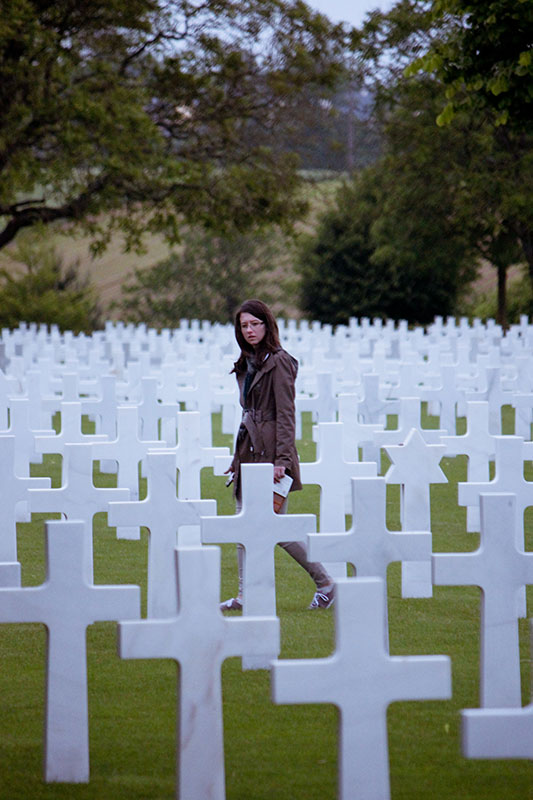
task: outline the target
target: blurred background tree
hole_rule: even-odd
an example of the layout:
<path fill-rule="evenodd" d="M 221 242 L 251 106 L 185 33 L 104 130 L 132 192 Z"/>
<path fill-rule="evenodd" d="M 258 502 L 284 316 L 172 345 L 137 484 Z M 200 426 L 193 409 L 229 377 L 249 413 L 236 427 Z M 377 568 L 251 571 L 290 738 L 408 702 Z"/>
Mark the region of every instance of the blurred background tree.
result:
<path fill-rule="evenodd" d="M 491 108 L 484 113 L 477 105 L 461 104 L 447 125 L 438 124 L 449 87 L 438 75 L 423 72 L 415 65 L 425 64 L 424 55 L 453 42 L 456 47 L 468 17 L 434 12 L 442 4 L 411 0 L 402 0 L 387 15 L 377 12 L 369 17 L 359 40 L 360 67 L 375 99 L 373 115 L 379 121 L 382 155 L 339 194 L 336 209 L 326 215 L 314 241 L 305 240 L 299 266 L 302 276 L 302 307 L 310 314 L 325 322 L 345 321 L 351 316 L 385 316 L 417 323 L 430 322 L 436 314 L 448 315 L 457 313 L 482 262 L 496 267 L 499 282 L 497 320 L 507 325 L 505 282 L 509 265 L 527 264 L 533 282 L 533 140 L 531 134 L 512 125 L 512 104 L 505 125 L 495 119 Z M 521 117 L 524 106 L 516 99 Z"/>
<path fill-rule="evenodd" d="M 265 224 L 288 224 L 302 213 L 302 203 L 296 191 L 299 181 L 295 154 L 274 146 L 292 126 L 306 89 L 322 91 L 326 97 L 334 90 L 345 69 L 344 60 L 349 38 L 345 30 L 301 3 L 282 0 L 212 0 L 197 4 L 182 0 L 88 0 L 82 5 L 66 0 L 20 1 L 3 4 L 0 34 L 0 247 L 8 245 L 24 228 L 59 221 L 77 225 L 90 235 L 94 251 L 101 252 L 112 236 L 121 235 L 127 249 L 141 246 L 144 234 L 159 232 L 175 244 L 181 224 L 193 222 L 215 230 L 256 228 Z"/>
<path fill-rule="evenodd" d="M 80 276 L 77 263 L 65 265 L 53 246 L 46 242 L 41 231 L 37 229 L 21 241 L 14 253 L 18 268 L 15 273 L 0 268 L 0 328 L 16 328 L 20 321 L 57 326 L 61 331 L 90 332 L 102 324 L 101 311 L 94 290 L 87 277 Z"/>
<path fill-rule="evenodd" d="M 150 267 L 136 271 L 133 280 L 123 287 L 123 299 L 120 305 L 122 319 L 135 322 L 144 322 L 154 327 L 175 327 L 181 319 L 194 318 L 224 323 L 232 322 L 234 313 L 244 298 L 255 296 L 266 274 L 270 275 L 277 270 L 282 284 L 282 273 L 279 269 L 284 247 L 284 239 L 272 231 L 261 234 L 242 234 L 236 231 L 222 235 L 197 227 L 184 232 L 182 248 L 168 258 Z M 272 302 L 276 297 L 266 294 L 262 287 L 261 296 L 266 302 Z"/>

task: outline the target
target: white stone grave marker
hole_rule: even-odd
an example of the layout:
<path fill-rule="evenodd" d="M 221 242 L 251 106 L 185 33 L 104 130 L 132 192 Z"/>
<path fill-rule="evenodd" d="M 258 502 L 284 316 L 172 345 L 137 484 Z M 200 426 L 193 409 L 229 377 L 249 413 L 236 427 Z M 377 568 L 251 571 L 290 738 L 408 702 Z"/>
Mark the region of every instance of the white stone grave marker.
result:
<path fill-rule="evenodd" d="M 522 550 L 524 543 L 524 512 L 526 508 L 533 505 L 533 482 L 525 480 L 524 473 L 524 461 L 527 457 L 527 452 L 530 447 L 530 443 L 524 443 L 521 437 L 511 436 L 494 436 L 495 456 L 495 475 L 491 481 L 470 482 L 458 484 L 458 501 L 460 505 L 473 506 L 479 509 L 479 499 L 481 493 L 513 493 L 516 497 L 516 519 L 514 527 L 517 547 Z M 519 616 L 527 616 L 525 589 L 521 589 L 517 594 L 517 605 Z"/>
<path fill-rule="evenodd" d="M 45 754 L 45 781 L 50 782 L 89 782 L 89 759 L 86 630 L 89 625 L 100 620 L 134 619 L 140 615 L 140 589 L 136 586 L 114 586 L 94 585 L 87 561 L 85 522 L 78 521 L 53 521 L 46 523 L 47 580 L 41 586 L 12 589 L 0 588 L 0 622 L 42 622 L 48 629 L 46 677 Z"/>
<path fill-rule="evenodd" d="M 371 451 L 377 456 L 379 455 L 378 449 L 373 446 L 373 438 L 375 432 L 383 430 L 384 426 L 383 423 L 365 423 L 360 421 L 358 411 L 358 406 L 359 400 L 356 394 L 342 393 L 338 397 L 339 403 L 339 421 L 344 424 L 343 433 L 343 447 L 344 459 L 347 461 L 359 461 L 359 448 L 363 448 L 363 453 L 365 445 L 372 445 Z"/>
<path fill-rule="evenodd" d="M 15 474 L 21 477 L 29 477 L 29 463 L 42 463 L 42 459 L 37 454 L 35 444 L 37 436 L 43 436 L 56 437 L 54 429 L 33 430 L 30 428 L 29 415 L 30 407 L 28 398 L 22 397 L 11 397 L 9 401 L 10 424 L 8 429 L 0 431 L 0 435 L 4 433 L 15 437 Z"/>
<path fill-rule="evenodd" d="M 489 407 L 487 401 L 467 401 L 466 406 L 466 414 L 467 430 L 464 435 L 456 436 L 443 436 L 440 443 L 446 446 L 446 455 L 454 456 L 464 453 L 467 457 L 467 483 L 488 483 L 490 475 L 489 462 L 494 459 L 495 451 L 495 436 L 489 432 Z M 480 530 L 479 502 L 467 504 L 467 531 L 473 532 Z"/>
<path fill-rule="evenodd" d="M 67 455 L 68 471 L 63 477 L 63 485 L 59 488 L 29 488 L 27 495 L 29 512 L 43 512 L 60 513 L 70 520 L 81 519 L 87 523 L 86 562 L 89 566 L 88 580 L 92 579 L 92 521 L 94 514 L 108 511 L 109 501 L 125 500 L 129 498 L 129 490 L 118 488 L 103 488 L 94 486 L 92 469 L 93 461 L 91 445 L 77 444 L 66 444 L 65 448 Z"/>
<path fill-rule="evenodd" d="M 390 656 L 384 644 L 383 625 L 385 610 L 385 593 L 382 580 L 369 578 L 354 578 L 337 580 L 335 612 L 337 648 L 332 656 L 320 659 L 276 660 L 272 665 L 272 698 L 275 703 L 331 703 L 339 708 L 338 800 L 388 800 L 390 794 L 386 713 L 389 703 L 405 700 L 448 699 L 451 695 L 451 680 L 450 661 L 446 656 Z"/>
<path fill-rule="evenodd" d="M 387 567 L 391 562 L 409 560 L 431 560 L 431 531 L 390 531 L 386 524 L 386 482 L 384 477 L 352 478 L 351 483 L 353 516 L 351 528 L 346 532 L 309 534 L 307 539 L 309 559 L 313 561 L 343 561 L 351 564 L 356 568 L 357 577 L 378 577 L 386 580 Z"/>
<path fill-rule="evenodd" d="M 438 406 L 439 423 L 441 428 L 450 435 L 456 434 L 457 410 L 464 401 L 465 393 L 461 388 L 458 388 L 457 371 L 457 365 L 448 365 L 442 364 L 439 368 L 441 383 L 440 387 L 432 388 L 426 387 L 422 389 L 420 394 L 420 398 Z"/>
<path fill-rule="evenodd" d="M 377 475 L 377 466 L 375 462 L 346 461 L 344 457 L 343 438 L 343 422 L 328 422 L 316 425 L 317 451 L 317 460 L 313 462 L 300 462 L 301 483 L 320 485 L 320 532 L 332 532 L 345 530 L 346 495 L 349 495 L 351 477 L 372 477 Z M 343 577 L 346 573 L 345 564 L 325 564 L 332 577 Z"/>
<path fill-rule="evenodd" d="M 167 446 L 174 446 L 176 439 L 176 415 L 179 409 L 179 404 L 161 403 L 158 396 L 158 382 L 156 377 L 142 377 L 141 382 L 141 399 L 138 405 L 139 416 L 141 421 L 141 438 L 145 440 L 155 440 L 162 439 Z"/>
<path fill-rule="evenodd" d="M 311 412 L 313 421 L 316 422 L 332 422 L 336 420 L 337 406 L 337 401 L 333 384 L 333 374 L 330 372 L 318 372 L 316 375 L 316 393 L 311 396 L 297 394 L 295 399 L 296 415 L 296 438 L 300 439 L 302 435 L 301 416 L 303 412 Z"/>
<path fill-rule="evenodd" d="M 502 423 L 501 410 L 503 405 L 513 405 L 513 392 L 502 389 L 501 377 L 502 369 L 498 366 L 487 366 L 484 371 L 485 375 L 485 380 L 483 388 L 473 392 L 465 392 L 465 396 L 467 400 L 483 400 L 488 402 L 489 406 L 489 429 L 491 433 L 498 435 L 502 433 Z"/>
<path fill-rule="evenodd" d="M 147 616 L 163 618 L 173 616 L 178 612 L 175 579 L 174 551 L 179 540 L 178 531 L 183 526 L 200 526 L 200 515 L 208 516 L 216 514 L 216 500 L 199 500 L 191 501 L 179 500 L 176 495 L 176 474 L 175 457 L 173 452 L 150 452 L 147 457 L 147 497 L 141 501 L 113 502 L 109 503 L 108 520 L 110 525 L 125 526 L 143 525 L 149 529 L 147 588 Z M 198 532 L 197 545 L 201 544 Z"/>
<path fill-rule="evenodd" d="M 38 488 L 45 489 L 50 487 L 50 478 L 20 478 L 15 473 L 15 437 L 6 435 L 0 435 L 0 587 L 13 587 L 20 586 L 20 564 L 17 559 L 17 534 L 16 525 L 17 521 L 29 521 L 30 517 L 27 508 L 27 493 L 30 488 Z"/>
<path fill-rule="evenodd" d="M 225 788 L 222 700 L 220 669 L 224 660 L 231 656 L 252 656 L 268 650 L 279 652 L 279 620 L 274 617 L 224 618 L 219 609 L 220 583 L 220 549 L 212 547 L 180 548 L 177 552 L 178 615 L 169 619 L 154 619 L 119 623 L 119 651 L 122 658 L 170 658 L 180 663 L 176 757 L 177 775 L 176 797 L 182 800 L 225 800 Z"/>
<path fill-rule="evenodd" d="M 178 484 L 178 497 L 183 500 L 201 499 L 201 470 L 205 467 L 213 467 L 216 458 L 223 457 L 229 457 L 229 449 L 225 447 L 214 447 L 201 445 L 201 412 L 177 412 L 178 443 L 173 447 L 152 445 L 151 450 L 155 451 L 162 449 L 175 454 L 175 465 L 179 471 Z"/>
<path fill-rule="evenodd" d="M 435 585 L 473 585 L 481 587 L 481 663 L 480 688 L 481 706 L 494 708 L 517 707 L 521 705 L 520 666 L 516 594 L 526 584 L 533 583 L 533 553 L 527 553 L 517 547 L 515 532 L 516 520 L 516 499 L 514 494 L 481 494 L 481 546 L 474 552 L 433 555 L 433 577 Z"/>
<path fill-rule="evenodd" d="M 132 499 L 139 499 L 139 464 L 151 448 L 161 446 L 161 442 L 157 440 L 145 440 L 140 438 L 139 410 L 137 406 L 118 406 L 117 411 L 117 435 L 114 440 L 93 444 L 93 459 L 112 459 L 118 463 L 118 487 L 129 489 Z"/>
<path fill-rule="evenodd" d="M 107 436 L 101 435 L 83 434 L 82 429 L 82 404 L 78 401 L 63 401 L 59 404 L 61 416 L 61 426 L 60 433 L 54 436 L 45 436 L 35 435 L 35 449 L 39 454 L 50 453 L 62 455 L 62 476 L 68 472 L 68 455 L 67 444 L 95 444 L 108 441 Z"/>
<path fill-rule="evenodd" d="M 375 432 L 373 438 L 375 444 L 382 448 L 391 445 L 404 444 L 407 437 L 412 429 L 417 429 L 424 441 L 429 444 L 440 444 L 441 437 L 446 431 L 439 429 L 434 429 L 422 428 L 421 417 L 421 399 L 418 397 L 403 397 L 399 399 L 398 423 L 397 428 L 384 430 Z"/>
<path fill-rule="evenodd" d="M 526 759 L 533 760 L 533 701 L 526 706 L 518 708 L 499 708 L 465 709 L 461 711 L 462 721 L 462 749 L 464 757 L 475 759 Z M 533 652 L 533 620 L 531 620 L 531 636 Z"/>
<path fill-rule="evenodd" d="M 388 483 L 396 483 L 401 485 L 401 522 L 403 530 L 431 530 L 430 497 L 430 484 L 448 482 L 439 464 L 445 450 L 444 445 L 430 445 L 425 442 L 417 429 L 412 429 L 402 445 L 391 445 L 384 448 L 392 462 L 385 476 Z M 431 561 L 402 562 L 402 597 L 432 597 Z"/>
<path fill-rule="evenodd" d="M 203 543 L 240 543 L 245 547 L 243 586 L 243 615 L 248 616 L 276 616 L 276 604 L 274 549 L 279 542 L 298 541 L 305 545 L 308 533 L 316 531 L 316 517 L 310 514 L 275 514 L 273 508 L 273 464 L 242 464 L 242 509 L 239 514 L 201 519 L 201 535 Z M 270 660 L 279 654 L 265 651 L 262 657 L 243 660 L 243 668 L 260 668 L 269 666 Z"/>
<path fill-rule="evenodd" d="M 177 386 L 177 398 L 179 402 L 185 401 L 187 410 L 196 410 L 200 415 L 200 440 L 203 447 L 212 447 L 211 388 L 211 366 L 200 366 L 195 368 L 195 377 L 196 381 L 194 386 Z"/>

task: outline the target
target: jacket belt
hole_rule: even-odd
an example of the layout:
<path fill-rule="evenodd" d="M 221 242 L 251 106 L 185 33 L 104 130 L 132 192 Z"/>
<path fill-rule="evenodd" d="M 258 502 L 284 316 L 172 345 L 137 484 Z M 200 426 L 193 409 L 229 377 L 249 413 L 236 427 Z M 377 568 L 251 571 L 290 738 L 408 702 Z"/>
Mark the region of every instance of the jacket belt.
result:
<path fill-rule="evenodd" d="M 276 419 L 276 415 L 274 411 L 269 409 L 264 410 L 258 409 L 246 409 L 246 407 L 243 411 L 243 419 L 249 415 L 254 422 L 274 421 Z"/>
<path fill-rule="evenodd" d="M 245 427 L 249 434 L 252 442 L 252 446 L 255 452 L 262 454 L 266 451 L 262 432 L 257 423 L 268 421 L 272 421 L 276 419 L 275 413 L 270 410 L 248 409 L 244 409 L 242 419 L 241 425 Z"/>

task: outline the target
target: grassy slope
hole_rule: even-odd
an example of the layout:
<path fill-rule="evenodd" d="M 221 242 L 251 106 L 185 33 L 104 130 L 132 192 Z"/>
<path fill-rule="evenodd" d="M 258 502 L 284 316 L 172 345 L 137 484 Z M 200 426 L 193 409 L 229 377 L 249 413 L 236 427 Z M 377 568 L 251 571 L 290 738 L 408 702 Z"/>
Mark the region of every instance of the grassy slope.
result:
<path fill-rule="evenodd" d="M 115 237 L 101 257 L 93 259 L 89 251 L 90 240 L 84 237 L 71 234 L 61 234 L 60 227 L 50 228 L 46 232 L 54 242 L 66 265 L 78 262 L 81 275 L 88 275 L 96 291 L 102 307 L 107 308 L 110 302 L 120 300 L 122 284 L 133 274 L 135 269 L 150 266 L 167 257 L 171 251 L 167 244 L 159 237 L 151 236 L 145 239 L 145 253 L 124 252 L 120 238 Z M 340 179 L 328 179 L 314 183 L 310 182 L 306 183 L 303 190 L 310 207 L 308 215 L 297 227 L 297 231 L 310 232 L 316 225 L 317 216 L 332 203 L 336 191 L 340 183 Z M 276 297 L 276 288 L 280 281 L 292 277 L 292 265 L 289 241 L 287 243 L 287 257 L 267 282 L 267 287 Z M 12 272 L 18 268 L 12 257 L 15 246 L 14 244 L 0 254 L 0 265 Z M 283 306 L 283 310 L 278 302 L 276 311 L 283 311 L 289 316 L 298 316 L 298 310 L 293 301 Z M 118 319 L 120 315 L 117 309 L 106 313 L 107 319 Z"/>
<path fill-rule="evenodd" d="M 116 625 L 99 622 L 87 631 L 92 781 L 87 785 L 44 784 L 42 780 L 45 633 L 41 625 L 0 625 L 0 705 L 0 797 L 10 800 L 153 800 L 168 800 L 175 796 L 174 757 L 177 665 L 166 661 L 121 661 L 116 654 Z M 402 599 L 400 593 L 398 564 L 390 566 L 388 578 L 390 642 L 392 655 L 446 654 L 452 657 L 453 699 L 444 701 L 394 703 L 388 710 L 391 787 L 391 800 L 503 800 L 524 800 L 532 794 L 533 764 L 525 761 L 466 761 L 460 754 L 460 709 L 478 706 L 479 664 L 479 590 L 469 587 L 435 587 L 433 599 Z M 276 706 L 271 703 L 269 677 L 266 671 L 241 672 L 239 659 L 228 659 L 222 668 L 223 682 L 227 800 L 333 800 L 336 795 L 337 712 L 330 706 Z M 324 657 L 331 653 L 334 640 L 334 613 L 305 610 L 313 591 L 309 579 L 282 550 L 277 551 L 277 595 L 282 634 L 282 658 Z M 102 514 L 94 524 L 96 583 L 139 583 L 145 596 L 147 532 L 140 541 L 118 541 Z M 472 550 L 478 546 L 479 536 L 465 533 L 465 509 L 457 507 L 457 481 L 466 479 L 465 460 L 459 457 L 442 463 L 450 483 L 433 486 L 432 501 L 434 551 Z M 32 523 L 19 524 L 19 552 L 25 585 L 40 583 L 44 577 L 43 519 L 36 515 Z M 219 499 L 219 513 L 232 513 L 232 502 L 223 480 L 204 469 L 203 495 Z M 222 547 L 222 596 L 229 596 L 236 588 L 235 549 L 229 545 Z M 318 513 L 318 487 L 309 486 L 291 499 L 291 512 Z M 530 655 L 526 620 L 520 622 L 524 704 L 530 701 Z M 390 486 L 387 523 L 391 529 L 399 528 L 398 488 Z M 303 461 L 315 458 L 308 417 L 299 447 Z M 58 481 L 58 463 L 47 455 L 44 467 L 32 467 L 33 474 L 51 474 Z M 527 549 L 533 549 L 531 517 L 527 516 Z M 229 444 L 229 437 L 216 433 L 216 444 Z M 97 483 L 109 485 L 109 477 L 97 476 Z"/>

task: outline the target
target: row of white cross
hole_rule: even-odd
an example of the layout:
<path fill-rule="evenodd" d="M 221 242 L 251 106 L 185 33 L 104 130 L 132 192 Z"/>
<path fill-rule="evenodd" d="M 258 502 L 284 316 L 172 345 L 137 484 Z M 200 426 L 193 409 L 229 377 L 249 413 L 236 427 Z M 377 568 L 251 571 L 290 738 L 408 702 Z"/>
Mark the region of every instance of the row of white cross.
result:
<path fill-rule="evenodd" d="M 209 465 L 220 474 L 229 461 L 228 449 L 211 447 L 212 407 L 235 408 L 235 389 L 222 381 L 214 391 L 205 371 L 195 386 L 173 376 L 177 389 L 163 400 L 157 375 L 139 378 L 137 395 L 116 375 L 101 375 L 51 362 L 49 394 L 30 389 L 42 385 L 43 368 L 20 370 L 20 361 L 39 343 L 64 355 L 74 337 L 47 337 L 32 329 L 5 339 L 6 373 L 0 373 L 0 414 L 5 412 L 0 458 L 0 620 L 44 622 L 50 631 L 45 778 L 51 781 L 86 781 L 89 777 L 85 628 L 97 619 L 119 619 L 120 654 L 125 658 L 174 658 L 181 664 L 177 793 L 182 798 L 224 797 L 224 782 L 220 663 L 229 655 L 242 655 L 245 668 L 271 666 L 274 702 L 331 702 L 341 707 L 339 747 L 339 797 L 388 797 L 386 707 L 392 700 L 446 698 L 451 694 L 450 664 L 446 657 L 392 658 L 388 652 L 385 580 L 388 563 L 401 560 L 403 596 L 431 597 L 432 585 L 476 585 L 482 587 L 481 709 L 464 711 L 464 754 L 475 757 L 533 757 L 533 706 L 521 707 L 517 616 L 525 616 L 525 585 L 533 582 L 533 555 L 524 551 L 523 510 L 533 503 L 532 484 L 524 480 L 523 461 L 530 460 L 532 443 L 519 436 L 500 436 L 501 403 L 510 397 L 486 388 L 465 403 L 467 433 L 459 437 L 451 420 L 437 432 L 420 427 L 421 400 L 446 406 L 445 394 L 395 398 L 391 382 L 380 396 L 380 375 L 362 375 L 363 395 L 334 392 L 333 372 L 319 375 L 314 396 L 299 395 L 299 411 L 310 410 L 316 418 L 317 461 L 302 463 L 302 479 L 321 486 L 320 534 L 313 515 L 274 515 L 271 506 L 272 466 L 246 466 L 243 478 L 243 511 L 237 516 L 217 517 L 215 500 L 200 500 L 200 470 Z M 338 564 L 335 653 L 327 659 L 279 662 L 279 623 L 275 611 L 274 544 L 290 540 L 307 541 L 309 558 Z M 148 618 L 140 621 L 138 587 L 94 587 L 92 563 L 92 516 L 103 510 L 122 537 L 135 538 L 142 524 L 149 529 Z M 459 485 L 459 502 L 468 507 L 468 530 L 481 530 L 481 547 L 473 553 L 431 555 L 430 484 L 447 480 L 439 465 L 443 455 L 468 454 L 468 482 Z M 48 578 L 42 587 L 22 587 L 16 553 L 16 523 L 36 511 L 59 512 L 69 521 L 48 523 Z M 224 620 L 219 611 L 219 551 L 204 543 L 243 542 L 246 550 L 243 618 Z M 29 465 L 37 452 L 59 453 L 63 458 L 61 488 L 51 488 L 47 478 L 29 478 Z M 386 482 L 401 485 L 401 531 L 388 531 L 385 520 Z M 118 464 L 117 489 L 98 489 L 92 482 L 93 460 Z M 374 352 L 382 341 L 372 325 L 351 326 L 355 343 L 373 342 Z M 376 456 L 382 446 L 392 462 L 387 474 L 380 478 Z M 97 423 L 96 435 L 81 433 L 82 415 L 91 415 Z M 147 496 L 139 501 L 139 461 L 147 481 Z M 179 402 L 187 403 L 187 388 L 199 411 L 179 412 Z M 398 429 L 385 431 L 386 413 L 398 413 Z M 514 338 L 518 349 L 531 334 L 523 323 Z M 208 338 L 200 326 L 185 327 L 186 337 Z M 464 338 L 470 329 L 480 351 L 484 340 L 478 330 L 458 327 Z M 53 412 L 61 412 L 61 433 L 50 429 Z M 145 353 L 140 335 L 130 343 L 129 352 Z M 346 562 L 357 567 L 356 579 L 344 578 Z M 166 362 L 161 342 L 149 331 L 145 337 L 160 346 L 161 366 Z M 331 353 L 323 329 L 314 329 L 321 343 Z M 531 421 L 531 406 L 522 401 L 523 419 Z M 508 376 L 517 380 L 516 366 L 507 358 Z M 286 335 L 298 340 L 298 327 L 288 325 Z M 124 354 L 124 327 L 115 338 Z M 352 527 L 346 532 L 344 512 L 352 513 Z M 226 424 L 234 430 L 236 415 L 229 412 Z M 400 326 L 401 341 L 410 341 L 405 326 Z M 489 481 L 489 462 L 495 462 L 495 477 Z M 199 759 L 210 768 L 195 770 Z M 202 342 L 189 342 L 197 352 Z"/>

